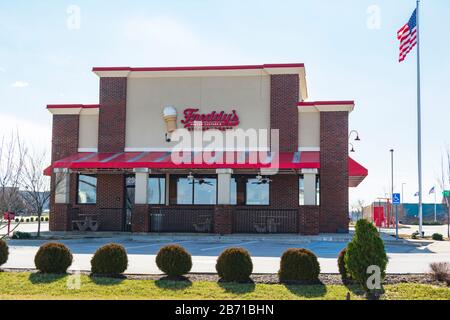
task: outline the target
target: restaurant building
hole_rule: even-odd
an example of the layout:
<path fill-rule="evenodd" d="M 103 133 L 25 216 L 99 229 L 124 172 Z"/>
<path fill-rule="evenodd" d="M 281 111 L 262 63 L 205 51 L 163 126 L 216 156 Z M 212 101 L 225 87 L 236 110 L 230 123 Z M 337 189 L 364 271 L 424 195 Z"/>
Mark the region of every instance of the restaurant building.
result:
<path fill-rule="evenodd" d="M 348 195 L 350 187 L 357 187 L 369 173 L 365 168 L 349 157 L 349 115 L 354 109 L 354 101 L 308 101 L 304 64 L 150 68 L 108 67 L 93 68 L 93 72 L 100 78 L 99 104 L 48 105 L 47 109 L 53 116 L 52 141 L 52 164 L 44 172 L 52 177 L 50 231 L 94 231 L 209 233 L 223 234 L 240 233 L 295 233 L 311 235 L 322 233 L 348 232 Z"/>

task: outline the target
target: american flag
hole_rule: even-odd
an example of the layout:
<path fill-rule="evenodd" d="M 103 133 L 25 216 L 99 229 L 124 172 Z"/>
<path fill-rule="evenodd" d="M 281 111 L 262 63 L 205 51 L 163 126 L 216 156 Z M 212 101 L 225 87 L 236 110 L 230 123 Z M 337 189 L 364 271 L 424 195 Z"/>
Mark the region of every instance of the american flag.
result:
<path fill-rule="evenodd" d="M 413 13 L 408 23 L 403 26 L 397 33 L 397 37 L 400 42 L 400 47 L 399 62 L 404 61 L 409 52 L 412 50 L 417 43 L 417 8 Z"/>

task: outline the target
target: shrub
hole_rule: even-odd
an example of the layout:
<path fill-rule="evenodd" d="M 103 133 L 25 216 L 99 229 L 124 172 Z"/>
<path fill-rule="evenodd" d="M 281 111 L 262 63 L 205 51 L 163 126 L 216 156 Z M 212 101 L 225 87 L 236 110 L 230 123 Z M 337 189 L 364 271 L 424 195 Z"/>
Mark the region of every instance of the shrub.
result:
<path fill-rule="evenodd" d="M 20 220 L 19 218 L 15 218 L 15 222 L 17 223 L 21 221 Z"/>
<path fill-rule="evenodd" d="M 52 242 L 42 244 L 35 256 L 34 262 L 37 269 L 44 273 L 54 273 L 59 274 L 66 273 L 67 269 L 72 263 L 73 258 L 70 251 L 64 244 L 60 243 Z"/>
<path fill-rule="evenodd" d="M 278 275 L 281 282 L 298 281 L 304 281 L 313 282 L 317 281 L 320 273 L 320 267 L 319 263 L 315 254 L 309 250 L 301 248 L 295 248 L 286 250 L 281 257 L 280 268 Z"/>
<path fill-rule="evenodd" d="M 30 222 L 34 222 L 34 218 L 32 216 L 30 219 Z"/>
<path fill-rule="evenodd" d="M 442 234 L 438 233 L 434 233 L 432 236 L 432 239 L 436 241 L 443 241 L 444 239 Z"/>
<path fill-rule="evenodd" d="M 411 239 L 418 239 L 420 234 L 419 231 L 416 231 L 411 234 Z"/>
<path fill-rule="evenodd" d="M 246 249 L 240 248 L 228 248 L 221 253 L 217 260 L 216 265 L 216 269 L 220 278 L 225 281 L 230 282 L 241 282 L 248 281 L 251 274 L 253 270 L 253 266 L 252 261 L 250 255 Z"/>
<path fill-rule="evenodd" d="M 26 218 L 25 222 L 28 222 L 26 223 L 30 222 L 30 219 L 29 218 Z"/>
<path fill-rule="evenodd" d="M 49 221 L 49 217 L 45 217 L 45 221 L 48 222 Z"/>
<path fill-rule="evenodd" d="M 174 276 L 172 277 L 181 276 L 186 274 L 191 270 L 192 266 L 192 260 L 191 256 L 182 246 L 178 245 L 168 245 L 161 248 L 158 253 L 156 259 L 156 263 L 159 269 L 169 276 Z"/>
<path fill-rule="evenodd" d="M 9 250 L 7 245 L 5 241 L 1 239 L 0 240 L 0 266 L 6 263 L 8 259 L 9 254 Z"/>
<path fill-rule="evenodd" d="M 430 273 L 432 277 L 435 281 L 444 282 L 450 282 L 450 264 L 446 262 L 443 262 L 439 263 L 432 263 L 430 264 L 430 268 L 431 272 Z"/>
<path fill-rule="evenodd" d="M 24 240 L 33 238 L 32 237 L 32 235 L 30 233 L 26 232 L 14 231 L 16 232 L 13 232 L 12 240 L 13 239 L 19 239 Z"/>
<path fill-rule="evenodd" d="M 98 248 L 91 260 L 91 271 L 93 274 L 108 275 L 117 275 L 122 274 L 126 270 L 128 266 L 128 262 L 127 253 L 125 249 L 122 245 L 114 244 L 108 244 Z"/>
<path fill-rule="evenodd" d="M 21 222 L 23 223 L 24 222 L 24 218 L 21 218 L 20 221 Z"/>
<path fill-rule="evenodd" d="M 44 217 L 41 217 L 40 220 L 42 223 L 44 221 Z"/>
<path fill-rule="evenodd" d="M 346 267 L 353 279 L 355 280 L 363 287 L 370 298 L 376 298 L 380 292 L 379 290 L 370 290 L 367 286 L 367 280 L 372 275 L 367 273 L 369 267 L 374 266 L 379 267 L 381 274 L 381 282 L 383 281 L 388 261 L 383 242 L 377 230 L 373 224 L 363 218 L 357 222 L 356 227 L 355 234 L 352 240 L 348 245 L 346 254 L 344 259 Z"/>
<path fill-rule="evenodd" d="M 347 248 L 345 248 L 339 253 L 338 260 L 338 266 L 339 272 L 341 276 L 342 281 L 345 283 L 351 280 L 351 276 L 347 269 L 345 265 L 345 257 L 347 250 Z"/>

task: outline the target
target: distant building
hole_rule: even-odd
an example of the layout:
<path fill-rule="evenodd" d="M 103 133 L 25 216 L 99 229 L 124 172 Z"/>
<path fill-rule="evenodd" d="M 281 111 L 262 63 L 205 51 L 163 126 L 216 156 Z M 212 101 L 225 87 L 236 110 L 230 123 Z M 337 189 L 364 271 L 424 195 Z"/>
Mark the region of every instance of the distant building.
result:
<path fill-rule="evenodd" d="M 388 225 L 389 220 L 393 225 L 395 222 L 395 208 L 392 212 L 391 205 L 384 201 L 377 201 L 363 209 L 363 217 L 373 222 L 378 225 L 382 224 L 384 226 Z M 399 221 L 403 224 L 418 224 L 419 220 L 418 214 L 419 208 L 417 203 L 405 203 L 398 206 L 398 211 Z M 423 204 L 423 219 L 424 223 L 433 223 L 435 220 L 435 204 Z M 448 213 L 446 205 L 442 204 L 436 204 L 436 221 L 443 224 L 448 223 Z"/>

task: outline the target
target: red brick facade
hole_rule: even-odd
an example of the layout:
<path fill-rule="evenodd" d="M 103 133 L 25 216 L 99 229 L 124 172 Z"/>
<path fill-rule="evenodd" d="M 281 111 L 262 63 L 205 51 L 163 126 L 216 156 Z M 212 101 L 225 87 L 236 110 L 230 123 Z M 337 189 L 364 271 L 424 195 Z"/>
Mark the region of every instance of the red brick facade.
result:
<path fill-rule="evenodd" d="M 348 232 L 348 112 L 321 112 L 320 125 L 320 183 L 321 189 L 320 206 L 299 206 L 299 187 L 298 174 L 293 172 L 272 176 L 270 186 L 270 206 L 252 207 L 252 209 L 289 210 L 297 217 L 294 229 L 299 233 L 309 235 L 321 233 Z M 54 204 L 54 187 L 52 191 L 50 217 L 50 231 L 73 231 L 72 220 L 79 219 L 88 215 L 96 215 L 100 224 L 100 231 L 124 231 L 125 217 L 125 174 L 114 174 L 105 172 L 97 174 L 97 203 L 92 205 L 77 204 L 77 175 L 72 173 L 70 179 L 70 204 Z M 125 146 L 126 103 L 127 97 L 127 78 L 118 78 L 100 77 L 100 95 L 98 152 L 109 153 L 117 153 L 124 152 Z M 299 74 L 288 74 L 286 75 L 271 75 L 270 114 L 270 129 L 279 129 L 279 152 L 298 152 L 299 118 L 297 105 L 299 100 Z M 58 160 L 78 152 L 79 115 L 54 115 L 53 120 L 52 151 L 52 161 Z M 210 209 L 213 214 L 213 229 L 216 234 L 233 234 L 233 218 L 236 210 L 242 206 L 224 206 L 220 205 Z M 150 232 L 150 205 L 135 205 L 132 220 L 131 232 Z"/>
<path fill-rule="evenodd" d="M 100 104 L 99 125 L 98 148 L 98 152 L 123 152 L 125 147 L 126 104 L 127 90 L 127 78 L 100 78 Z"/>
<path fill-rule="evenodd" d="M 321 164 L 320 173 L 320 178 L 321 192 L 320 233 L 348 232 L 348 225 L 349 221 L 348 216 L 348 121 L 348 112 L 321 112 L 320 129 L 321 134 L 320 141 L 321 148 L 320 159 Z"/>
<path fill-rule="evenodd" d="M 270 118 L 270 125 L 271 129 L 279 129 L 279 152 L 294 152 L 298 151 L 298 123 L 299 119 L 297 107 L 299 99 L 299 76 L 294 74 L 292 75 L 271 75 Z"/>

